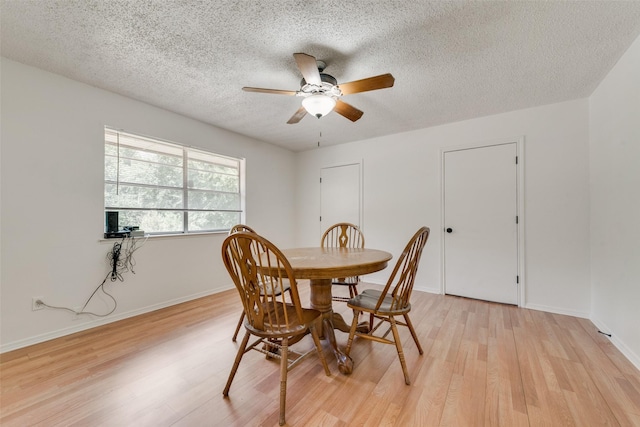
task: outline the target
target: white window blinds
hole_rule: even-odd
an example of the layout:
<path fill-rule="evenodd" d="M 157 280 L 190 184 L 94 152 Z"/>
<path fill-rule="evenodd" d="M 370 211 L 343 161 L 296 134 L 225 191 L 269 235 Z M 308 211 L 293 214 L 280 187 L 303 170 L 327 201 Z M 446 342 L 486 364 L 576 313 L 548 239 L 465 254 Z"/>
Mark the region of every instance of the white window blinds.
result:
<path fill-rule="evenodd" d="M 227 230 L 233 225 L 241 222 L 242 205 L 241 182 L 243 161 L 150 138 L 105 128 L 105 211 L 118 211 L 119 226 L 137 226 L 149 234 L 168 234 Z"/>

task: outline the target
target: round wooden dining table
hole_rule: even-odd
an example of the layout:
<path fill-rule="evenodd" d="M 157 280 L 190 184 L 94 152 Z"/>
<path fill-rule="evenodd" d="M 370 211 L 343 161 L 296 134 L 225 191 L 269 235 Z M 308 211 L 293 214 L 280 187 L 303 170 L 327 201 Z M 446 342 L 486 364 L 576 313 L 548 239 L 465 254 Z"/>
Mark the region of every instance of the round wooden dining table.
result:
<path fill-rule="evenodd" d="M 348 333 L 350 327 L 339 313 L 334 313 L 332 307 L 332 279 L 336 278 L 357 276 L 375 272 L 384 269 L 392 257 L 391 253 L 375 249 L 353 248 L 331 248 L 309 247 L 307 248 L 295 248 L 282 250 L 293 270 L 296 279 L 309 279 L 311 288 L 310 297 L 311 308 L 318 310 L 322 313 L 322 335 L 330 343 L 337 361 L 340 372 L 344 374 L 351 374 L 353 367 L 353 362 L 337 345 L 334 332 L 334 328 Z"/>

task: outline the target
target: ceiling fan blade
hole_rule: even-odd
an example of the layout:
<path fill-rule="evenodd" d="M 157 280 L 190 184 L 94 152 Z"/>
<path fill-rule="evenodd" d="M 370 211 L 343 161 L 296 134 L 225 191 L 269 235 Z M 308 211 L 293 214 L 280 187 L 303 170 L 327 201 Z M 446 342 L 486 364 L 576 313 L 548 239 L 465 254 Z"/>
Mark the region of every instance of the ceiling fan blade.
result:
<path fill-rule="evenodd" d="M 338 99 L 334 108 L 335 112 L 354 122 L 361 118 L 363 114 L 362 111 Z"/>
<path fill-rule="evenodd" d="M 267 93 L 272 94 L 277 94 L 284 95 L 295 96 L 297 92 L 295 91 L 288 90 L 270 89 L 261 88 L 249 87 L 243 87 L 242 90 L 249 92 Z"/>
<path fill-rule="evenodd" d="M 306 82 L 310 84 L 319 85 L 322 83 L 316 60 L 316 58 L 310 55 L 303 53 L 294 53 L 293 55 L 295 59 L 297 65 Z"/>
<path fill-rule="evenodd" d="M 305 108 L 302 105 L 288 121 L 287 124 L 295 124 L 299 122 L 307 113 Z"/>
<path fill-rule="evenodd" d="M 341 84 L 338 85 L 343 95 L 357 93 L 374 90 L 391 87 L 394 85 L 395 78 L 389 73 L 381 75 Z"/>

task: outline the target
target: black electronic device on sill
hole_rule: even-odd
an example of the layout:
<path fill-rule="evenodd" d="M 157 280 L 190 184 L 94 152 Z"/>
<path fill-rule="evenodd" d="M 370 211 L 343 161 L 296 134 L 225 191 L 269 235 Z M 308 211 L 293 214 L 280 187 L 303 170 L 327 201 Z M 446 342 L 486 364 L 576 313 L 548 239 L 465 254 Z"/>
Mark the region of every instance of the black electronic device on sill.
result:
<path fill-rule="evenodd" d="M 105 211 L 105 229 L 106 233 L 111 233 L 119 231 L 119 215 L 118 211 Z"/>
<path fill-rule="evenodd" d="M 112 232 L 105 232 L 104 234 L 104 238 L 108 239 L 113 238 L 120 238 L 129 237 L 130 235 L 130 231 L 116 231 Z"/>
<path fill-rule="evenodd" d="M 105 211 L 105 229 L 104 238 L 118 238 L 129 237 L 131 231 L 127 230 L 119 230 L 119 221 L 118 216 L 119 216 L 117 211 Z"/>

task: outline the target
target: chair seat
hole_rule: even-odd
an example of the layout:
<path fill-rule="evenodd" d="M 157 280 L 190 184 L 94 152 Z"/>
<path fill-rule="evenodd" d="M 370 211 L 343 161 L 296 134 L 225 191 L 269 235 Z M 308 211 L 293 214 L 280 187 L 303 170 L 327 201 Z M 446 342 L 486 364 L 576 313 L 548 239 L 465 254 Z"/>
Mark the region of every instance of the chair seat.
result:
<path fill-rule="evenodd" d="M 265 332 L 265 325 L 257 325 L 255 327 L 249 323 L 249 317 L 245 317 L 245 327 L 254 335 L 265 338 L 270 337 L 288 337 L 304 333 L 309 327 L 309 325 L 321 316 L 321 312 L 314 309 L 302 308 L 302 319 L 298 318 L 295 306 L 291 304 L 276 303 L 274 308 L 274 304 L 262 304 L 267 311 L 264 315 L 264 322 L 268 323 L 270 318 L 274 320 L 273 325 L 266 329 L 272 329 Z M 275 320 L 284 318 L 286 315 L 289 319 L 288 326 L 280 325 Z"/>
<path fill-rule="evenodd" d="M 382 293 L 382 291 L 373 289 L 364 289 L 366 290 L 362 291 L 362 294 L 366 295 L 371 296 L 376 299 L 379 298 Z"/>
<path fill-rule="evenodd" d="M 411 305 L 407 303 L 407 306 L 399 308 L 393 306 L 394 301 L 392 296 L 388 295 L 384 298 L 380 308 L 376 311 L 376 306 L 381 295 L 381 291 L 371 289 L 367 289 L 353 298 L 349 299 L 347 303 L 350 308 L 361 309 L 370 312 L 375 312 L 387 315 L 401 315 L 407 313 L 411 310 Z"/>
<path fill-rule="evenodd" d="M 260 291 L 260 295 L 279 295 L 283 292 L 290 290 L 290 284 L 284 279 L 282 284 L 277 283 L 273 284 L 270 282 L 266 284 L 262 282 L 259 283 Z M 273 291 L 275 287 L 275 292 Z"/>

